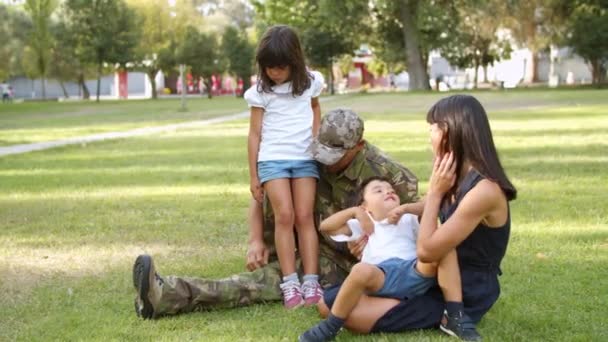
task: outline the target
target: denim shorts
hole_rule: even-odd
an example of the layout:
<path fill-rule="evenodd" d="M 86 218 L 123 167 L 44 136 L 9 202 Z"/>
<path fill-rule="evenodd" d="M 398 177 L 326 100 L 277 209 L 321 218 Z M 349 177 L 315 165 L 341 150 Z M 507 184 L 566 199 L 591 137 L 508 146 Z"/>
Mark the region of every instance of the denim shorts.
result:
<path fill-rule="evenodd" d="M 303 178 L 310 177 L 319 179 L 319 173 L 316 161 L 312 160 L 272 160 L 268 161 L 261 161 L 257 163 L 258 171 L 258 176 L 261 184 L 271 180 L 283 178 Z"/>
<path fill-rule="evenodd" d="M 371 294 L 376 296 L 400 299 L 409 299 L 423 294 L 436 283 L 436 277 L 425 277 L 418 272 L 415 267 L 417 259 L 409 260 L 405 260 L 398 258 L 392 258 L 382 262 L 376 266 L 385 273 L 385 279 L 383 287 L 378 292 Z"/>

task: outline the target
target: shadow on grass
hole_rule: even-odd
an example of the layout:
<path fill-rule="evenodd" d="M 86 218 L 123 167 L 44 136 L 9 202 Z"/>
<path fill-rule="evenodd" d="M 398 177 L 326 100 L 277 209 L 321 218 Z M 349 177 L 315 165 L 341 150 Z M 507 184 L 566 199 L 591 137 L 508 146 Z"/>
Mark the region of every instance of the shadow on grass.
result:
<path fill-rule="evenodd" d="M 120 141 L 105 142 L 93 145 L 68 147 L 4 159 L 2 175 L 4 188 L 9 193 L 13 190 L 46 191 L 111 187 L 164 186 L 198 186 L 228 184 L 248 184 L 245 137 L 192 136 L 188 137 L 169 136 L 159 139 L 136 139 L 128 142 Z M 608 163 L 603 160 L 607 146 L 591 144 L 576 146 L 561 146 L 552 142 L 548 145 L 540 147 L 504 147 L 499 149 L 502 160 L 511 177 L 528 179 L 558 179 L 563 176 L 594 177 L 605 170 Z M 383 143 L 395 147 L 385 149 L 387 153 L 417 174 L 420 181 L 427 179 L 430 168 L 431 155 L 425 144 L 422 150 L 406 142 L 403 150 L 389 142 L 398 139 L 399 134 L 388 134 L 378 140 L 380 147 Z M 591 129 L 576 130 L 572 133 L 583 136 L 590 134 Z M 550 134 L 564 134 L 562 130 Z"/>
<path fill-rule="evenodd" d="M 91 339 L 144 339 L 171 340 L 175 339 L 210 340 L 249 340 L 278 341 L 293 338 L 319 320 L 314 308 L 286 312 L 278 303 L 261 304 L 237 309 L 221 309 L 180 315 L 152 321 L 144 321 L 134 316 L 132 303 L 134 292 L 130 274 L 131 263 L 121 262 L 102 275 L 83 278 L 62 278 L 44 282 L 21 304 L 10 308 L 17 319 L 4 333 L 10 336 L 33 340 L 48 338 L 67 339 L 84 335 Z M 606 334 L 603 324 L 596 319 L 608 314 L 602 298 L 605 282 L 600 271 L 607 261 L 605 256 L 590 261 L 580 256 L 585 243 L 577 241 L 573 249 L 567 245 L 562 248 L 568 255 L 539 259 L 534 256 L 538 246 L 559 246 L 561 241 L 558 234 L 539 234 L 531 244 L 522 246 L 513 240 L 503 265 L 504 275 L 500 278 L 502 290 L 501 298 L 481 322 L 479 329 L 485 339 L 496 341 L 527 340 L 554 340 L 557 333 L 561 340 L 603 340 Z M 204 274 L 223 277 L 242 270 L 242 260 L 240 255 L 222 252 L 222 245 L 217 245 L 214 256 L 208 258 L 194 254 L 188 258 L 175 254 L 156 258 L 157 266 L 163 275 L 171 274 L 199 276 Z M 401 341 L 405 339 L 436 341 L 450 341 L 435 330 L 362 336 L 342 332 L 339 340 L 376 341 Z"/>

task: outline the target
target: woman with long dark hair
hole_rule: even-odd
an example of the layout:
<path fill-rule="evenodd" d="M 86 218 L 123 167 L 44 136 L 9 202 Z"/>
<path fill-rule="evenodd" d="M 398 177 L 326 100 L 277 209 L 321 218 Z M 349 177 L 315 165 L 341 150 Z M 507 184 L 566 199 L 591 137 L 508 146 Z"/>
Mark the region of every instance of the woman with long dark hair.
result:
<path fill-rule="evenodd" d="M 423 262 L 436 262 L 453 250 L 457 251 L 462 283 L 464 315 L 454 320 L 445 318 L 445 304 L 439 288 L 433 288 L 424 295 L 401 301 L 395 299 L 363 296 L 344 325 L 354 331 L 363 333 L 378 332 L 396 332 L 441 326 L 443 331 L 454 332 L 463 340 L 478 340 L 482 338 L 475 332 L 475 325 L 497 300 L 500 293 L 498 277 L 501 273 L 500 264 L 505 254 L 509 238 L 511 224 L 509 202 L 516 198 L 517 191 L 504 172 L 495 148 L 487 115 L 482 105 L 474 97 L 466 95 L 455 95 L 438 101 L 428 112 L 427 121 L 430 126 L 431 143 L 434 155 L 434 163 L 427 194 L 421 202 L 405 206 L 405 211 L 421 216 L 420 229 L 417 244 L 417 258 Z M 338 287 L 325 291 L 324 301 L 319 304 L 321 315 L 326 315 L 334 302 Z M 359 245 L 351 249 L 355 254 L 363 247 Z"/>

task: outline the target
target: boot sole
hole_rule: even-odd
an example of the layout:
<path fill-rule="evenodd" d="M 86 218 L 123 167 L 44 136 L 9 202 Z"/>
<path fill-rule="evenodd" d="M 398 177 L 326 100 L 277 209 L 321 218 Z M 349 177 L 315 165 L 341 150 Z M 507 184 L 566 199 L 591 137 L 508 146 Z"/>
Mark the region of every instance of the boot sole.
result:
<path fill-rule="evenodd" d="M 150 275 L 152 260 L 149 255 L 141 255 L 137 257 L 134 266 L 133 276 L 134 284 L 137 290 L 139 298 L 143 304 L 143 308 L 136 311 L 145 319 L 149 319 L 153 318 L 154 310 L 152 305 L 148 297 L 150 286 Z M 139 279 L 137 279 L 137 274 L 141 275 Z"/>
<path fill-rule="evenodd" d="M 453 331 L 452 331 L 446 328 L 442 325 L 440 323 L 440 330 L 441 330 L 445 333 L 451 336 L 459 338 L 458 337 Z"/>

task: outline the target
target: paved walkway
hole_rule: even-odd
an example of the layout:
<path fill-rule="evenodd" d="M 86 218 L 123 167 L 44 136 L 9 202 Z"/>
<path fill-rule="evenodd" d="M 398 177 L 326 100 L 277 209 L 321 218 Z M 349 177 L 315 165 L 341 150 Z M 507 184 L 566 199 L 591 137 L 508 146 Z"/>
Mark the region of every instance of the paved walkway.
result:
<path fill-rule="evenodd" d="M 110 132 L 50 141 L 26 144 L 15 145 L 0 147 L 0 157 L 9 155 L 26 153 L 29 152 L 49 149 L 69 145 L 95 142 L 113 139 L 126 138 L 146 135 L 176 130 L 178 129 L 198 127 L 245 118 L 249 116 L 249 111 L 236 114 L 203 120 L 185 122 L 181 123 L 161 126 L 146 127 L 120 132 Z"/>
<path fill-rule="evenodd" d="M 191 121 L 175 124 L 160 126 L 145 127 L 126 131 L 101 133 L 92 135 L 68 138 L 57 140 L 27 144 L 13 145 L 0 147 L 0 157 L 9 155 L 26 153 L 29 152 L 49 149 L 57 147 L 115 139 L 126 138 L 146 135 L 170 131 L 174 131 L 178 129 L 191 128 L 205 126 L 249 117 L 250 112 L 246 111 L 240 113 L 203 120 Z M 320 99 L 321 102 L 327 102 L 337 98 L 334 96 L 326 97 Z"/>

